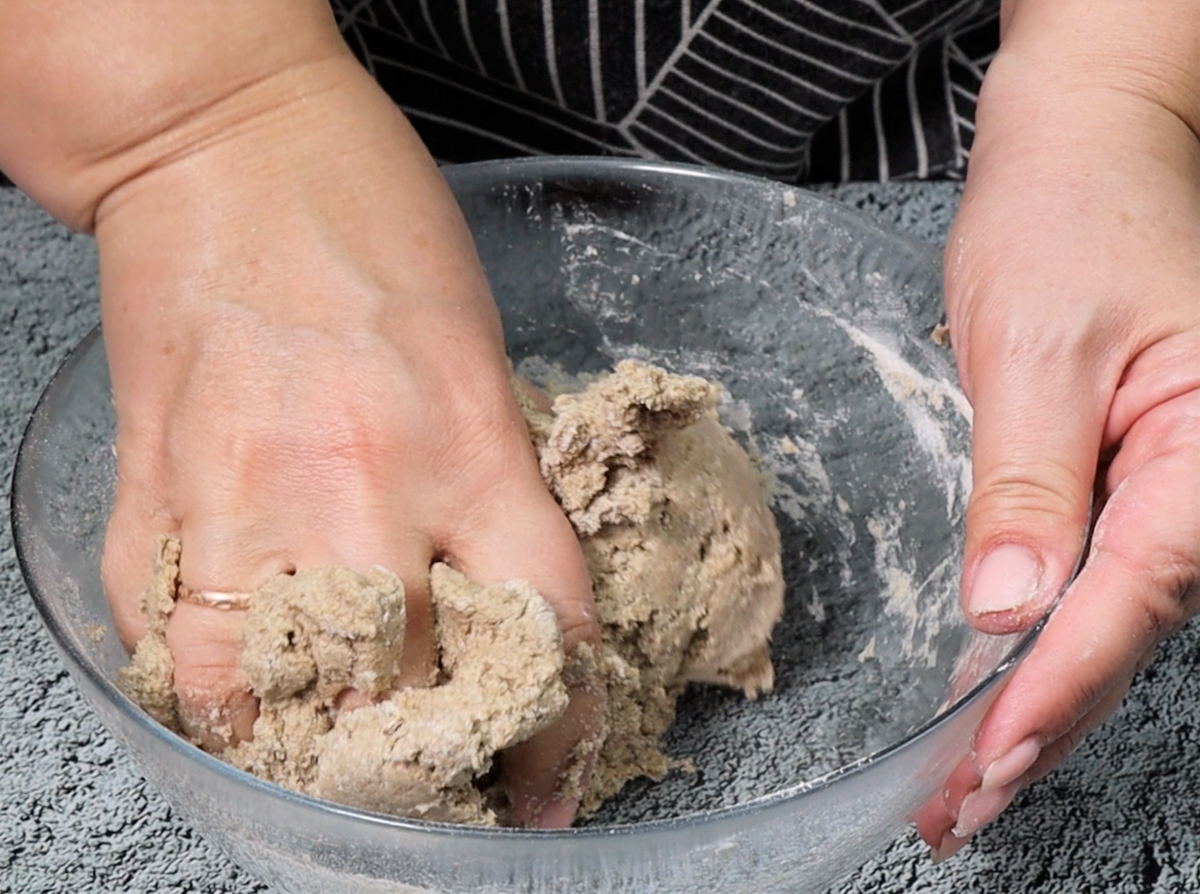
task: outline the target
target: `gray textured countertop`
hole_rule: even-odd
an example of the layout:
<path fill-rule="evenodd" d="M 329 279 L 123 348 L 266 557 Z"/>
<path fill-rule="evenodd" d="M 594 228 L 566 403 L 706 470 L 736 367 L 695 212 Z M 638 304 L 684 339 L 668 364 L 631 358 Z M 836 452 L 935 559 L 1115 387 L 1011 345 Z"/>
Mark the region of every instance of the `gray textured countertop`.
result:
<path fill-rule="evenodd" d="M 1200 628 L 1194 623 L 1164 646 L 1157 662 L 1138 679 L 1124 707 L 1053 776 L 1019 795 L 1010 811 L 956 858 L 935 867 L 911 831 L 840 886 L 837 892 L 1148 892 L 1200 891 L 1200 772 Z M 184 824 L 138 774 L 80 697 L 40 624 L 19 574 L 8 524 L 0 526 L 0 674 L 10 683 L 0 702 L 0 894 L 46 892 L 268 892 Z M 58 363 L 98 319 L 95 256 L 91 241 L 63 230 L 14 190 L 0 190 L 0 459 L 6 508 L 12 464 L 25 421 Z M 824 191 L 926 240 L 942 243 L 958 200 L 958 188 L 951 184 L 909 185 L 852 185 Z"/>

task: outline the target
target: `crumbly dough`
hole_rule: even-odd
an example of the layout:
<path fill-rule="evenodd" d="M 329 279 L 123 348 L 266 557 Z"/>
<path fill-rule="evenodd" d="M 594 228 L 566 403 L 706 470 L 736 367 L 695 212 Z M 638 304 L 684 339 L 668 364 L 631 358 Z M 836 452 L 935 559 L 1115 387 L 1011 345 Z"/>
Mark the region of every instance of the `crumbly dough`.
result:
<path fill-rule="evenodd" d="M 586 787 L 580 778 L 581 759 L 562 781 L 563 795 L 580 798 L 585 815 L 638 775 L 659 778 L 678 763 L 661 752 L 660 737 L 673 720 L 676 699 L 690 681 L 739 687 L 751 698 L 773 685 L 768 636 L 783 611 L 779 536 L 754 466 L 716 417 L 717 387 L 699 378 L 674 375 L 643 363 L 627 361 L 580 393 L 559 395 L 550 413 L 540 411 L 516 388 L 544 477 L 579 536 L 591 574 L 603 641 L 602 656 L 584 650 L 564 658 L 556 617 L 544 599 L 523 582 L 480 587 L 443 564 L 431 569 L 431 587 L 441 672 L 434 686 L 389 692 L 404 644 L 404 588 L 397 576 L 381 568 L 362 576 L 342 568 L 309 569 L 274 579 L 252 595 L 241 662 L 262 705 L 252 739 L 223 754 L 235 765 L 288 787 L 343 804 L 434 820 L 483 824 L 508 821 L 492 773 L 497 756 L 554 721 L 566 707 L 569 687 L 588 677 L 600 679 L 608 690 L 608 723 L 597 739 L 581 744 L 576 757 L 597 757 Z M 151 624 L 123 678 L 127 691 L 162 723 L 179 729 L 164 631 L 178 585 L 179 542 L 163 538 L 155 580 L 143 601 Z M 375 704 L 339 712 L 339 694 L 348 687 L 375 697 Z"/>
<path fill-rule="evenodd" d="M 783 590 L 779 536 L 757 473 L 744 451 L 716 419 L 718 388 L 703 379 L 673 375 L 647 364 L 627 361 L 580 393 L 558 396 L 549 415 L 524 407 L 543 475 L 578 533 L 589 567 L 605 648 L 602 665 L 609 696 L 609 729 L 581 804 L 585 814 L 638 775 L 660 778 L 674 764 L 659 748 L 660 737 L 673 720 L 676 699 L 688 682 L 713 682 L 740 688 L 750 697 L 771 688 L 774 680 L 768 645 L 771 629 L 781 616 Z"/>
<path fill-rule="evenodd" d="M 161 537 L 157 543 L 152 582 L 142 596 L 141 607 L 147 618 L 147 630 L 136 645 L 130 665 L 119 670 L 118 682 L 125 693 L 161 725 L 180 733 L 177 698 L 173 686 L 174 662 L 166 643 L 166 628 L 177 598 L 181 543 L 175 538 Z"/>
<path fill-rule="evenodd" d="M 375 697 L 386 693 L 398 669 L 404 634 L 404 589 L 398 577 L 380 568 L 365 578 L 344 569 L 326 568 L 279 578 L 255 593 L 248 615 L 242 662 L 261 701 L 253 739 L 225 753 L 233 764 L 271 781 L 330 800 L 374 810 L 448 822 L 492 823 L 494 815 L 473 783 L 490 769 L 494 754 L 527 738 L 562 713 L 567 704 L 561 638 L 554 612 L 526 583 L 511 583 L 481 587 L 442 563 L 430 572 L 442 677 L 434 687 L 402 689 L 373 705 L 338 713 L 338 695 L 347 687 Z"/>

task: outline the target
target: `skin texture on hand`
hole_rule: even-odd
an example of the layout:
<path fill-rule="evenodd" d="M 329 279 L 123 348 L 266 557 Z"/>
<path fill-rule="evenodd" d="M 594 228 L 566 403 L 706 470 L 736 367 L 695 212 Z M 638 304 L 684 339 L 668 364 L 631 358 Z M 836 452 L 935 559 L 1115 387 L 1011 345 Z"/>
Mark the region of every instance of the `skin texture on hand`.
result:
<path fill-rule="evenodd" d="M 510 385 L 499 319 L 468 231 L 449 190 L 407 121 L 341 44 L 328 9 L 306 2 L 290 4 L 299 19 L 281 40 L 241 20 L 252 3 L 189 3 L 190 17 L 171 21 L 172 40 L 194 39 L 213 53 L 190 92 L 183 90 L 190 49 L 174 62 L 142 41 L 162 6 L 156 1 L 117 0 L 108 7 L 112 54 L 145 52 L 143 79 L 113 74 L 117 128 L 110 134 L 92 117 L 64 135 L 29 111 L 33 136 L 0 146 L 0 156 L 20 183 L 73 224 L 94 229 L 100 257 L 102 316 L 118 420 L 118 484 L 103 560 L 104 581 L 120 637 L 131 648 L 145 628 L 139 597 L 149 581 L 156 537 L 168 532 L 182 539 L 181 582 L 191 590 L 250 591 L 275 574 L 310 566 L 387 567 L 405 583 L 408 624 L 399 685 L 429 685 L 435 666 L 427 575 L 432 561 L 445 561 L 479 583 L 526 579 L 556 610 L 567 652 L 600 639 L 584 560 L 571 527 L 544 485 Z M 203 738 L 249 738 L 257 710 L 239 661 L 243 613 L 179 602 L 166 629 L 185 726 Z M 505 756 L 504 769 L 518 819 L 532 825 L 566 825 L 575 808 L 554 795 L 579 743 L 600 728 L 605 714 L 603 685 L 580 679 L 564 718 Z M 234 20 L 232 44 L 291 46 L 294 53 L 221 57 L 222 15 Z M 199 98 L 184 109 L 179 96 Z"/>
<path fill-rule="evenodd" d="M 1083 568 L 1032 650 L 1000 694 L 977 732 L 969 757 L 952 773 L 941 796 L 918 813 L 918 830 L 945 857 L 1006 807 L 1020 788 L 1046 774 L 1119 705 L 1136 672 L 1151 660 L 1156 644 L 1200 608 L 1200 138 L 1200 78 L 1187 59 L 1200 60 L 1200 2 L 1169 3 L 1135 12 L 1119 4 L 1027 1 L 1007 7 L 1005 40 L 984 84 L 967 190 L 946 251 L 946 290 L 951 332 L 965 390 L 975 406 L 974 477 L 964 569 L 964 607 L 972 624 L 990 633 L 1024 630 L 1046 610 L 1066 582 L 1084 545 L 1090 500 L 1096 521 Z M 1091 35 L 1079 23 L 1106 24 L 1125 26 Z M 1148 45 L 1166 61 L 1160 67 L 1144 61 Z"/>

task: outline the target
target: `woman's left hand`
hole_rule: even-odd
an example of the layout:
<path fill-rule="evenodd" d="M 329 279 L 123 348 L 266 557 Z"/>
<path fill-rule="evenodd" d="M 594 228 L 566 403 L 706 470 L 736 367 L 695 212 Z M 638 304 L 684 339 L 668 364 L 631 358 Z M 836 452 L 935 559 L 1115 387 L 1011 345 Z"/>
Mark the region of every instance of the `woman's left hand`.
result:
<path fill-rule="evenodd" d="M 969 622 L 987 633 L 1025 630 L 1043 614 L 1066 584 L 1084 545 L 1090 510 L 1095 521 L 1084 566 L 1034 646 L 988 711 L 968 755 L 917 818 L 918 830 L 939 856 L 948 856 L 1006 807 L 1020 788 L 1048 773 L 1120 704 L 1136 672 L 1150 662 L 1157 644 L 1200 608 L 1200 141 L 1195 130 L 1200 104 L 1179 108 L 1164 100 L 1141 70 L 1118 65 L 1058 84 L 1047 77 L 1048 51 L 1028 30 L 1080 4 L 1064 2 L 1056 13 L 1032 0 L 1026 22 L 995 59 L 980 99 L 978 130 L 967 187 L 947 250 L 946 289 L 952 339 L 966 392 L 974 406 L 974 489 L 968 513 L 963 599 Z"/>

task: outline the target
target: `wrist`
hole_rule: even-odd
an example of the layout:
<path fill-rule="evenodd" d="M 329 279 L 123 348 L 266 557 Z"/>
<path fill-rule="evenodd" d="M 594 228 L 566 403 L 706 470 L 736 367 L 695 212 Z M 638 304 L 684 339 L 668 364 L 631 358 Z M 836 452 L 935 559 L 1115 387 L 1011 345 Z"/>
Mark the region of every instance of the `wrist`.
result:
<path fill-rule="evenodd" d="M 1156 104 L 1177 118 L 1200 139 L 1200 0 L 1155 0 L 1151 3 L 1128 3 L 1117 0 L 1002 0 L 1002 44 L 996 59 L 1002 70 L 1010 68 L 1029 72 L 1045 93 L 1069 94 L 1091 87 L 1120 91 Z"/>
<path fill-rule="evenodd" d="M 352 60 L 322 0 L 207 0 L 201 3 L 163 3 L 159 0 L 112 0 L 46 4 L 33 0 L 8 0 L 0 6 L 0 29 L 10 46 L 0 58 L 0 117 L 8 126 L 0 131 L 0 166 L 33 198 L 71 227 L 91 231 L 97 206 L 118 186 L 273 108 L 306 98 L 341 58 Z"/>
<path fill-rule="evenodd" d="M 1163 0 L 1162 4 L 1148 4 L 1136 21 L 1131 21 L 1129 5 L 1081 0 L 1016 0 L 1005 4 L 1006 19 L 1001 47 L 989 68 L 979 98 L 969 184 L 989 180 L 996 169 L 1019 171 L 1018 180 L 1039 190 L 1068 191 L 1083 178 L 1100 178 L 1135 163 L 1148 181 L 1164 175 L 1194 181 L 1200 176 L 1200 76 L 1200 30 L 1181 26 L 1168 13 L 1183 14 L 1182 6 L 1195 9 L 1189 22 L 1200 21 L 1200 0 Z"/>

